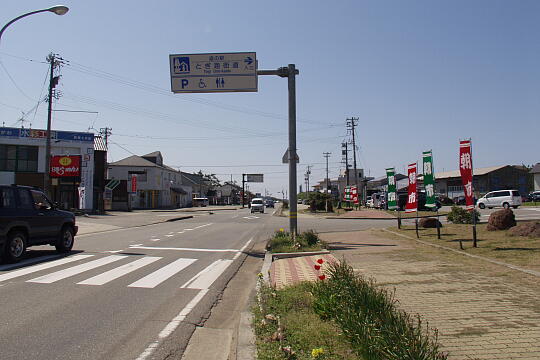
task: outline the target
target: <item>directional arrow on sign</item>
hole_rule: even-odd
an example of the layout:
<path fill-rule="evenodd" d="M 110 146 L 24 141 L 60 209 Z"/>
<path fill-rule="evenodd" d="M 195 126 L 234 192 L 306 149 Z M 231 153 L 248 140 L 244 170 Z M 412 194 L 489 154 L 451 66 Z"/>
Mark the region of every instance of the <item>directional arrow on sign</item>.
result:
<path fill-rule="evenodd" d="M 253 62 L 253 58 L 249 57 L 246 57 L 244 61 L 249 65 L 251 65 Z"/>

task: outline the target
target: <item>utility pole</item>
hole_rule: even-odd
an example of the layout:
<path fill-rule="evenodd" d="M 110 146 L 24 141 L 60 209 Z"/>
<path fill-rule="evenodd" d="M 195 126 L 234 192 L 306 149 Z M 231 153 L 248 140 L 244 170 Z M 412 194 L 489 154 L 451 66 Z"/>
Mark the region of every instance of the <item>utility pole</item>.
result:
<path fill-rule="evenodd" d="M 48 108 L 47 127 L 46 132 L 47 136 L 46 139 L 45 160 L 44 183 L 44 190 L 47 195 L 52 198 L 51 194 L 50 173 L 51 149 L 51 135 L 52 113 L 52 107 L 54 95 L 53 96 L 54 89 L 58 83 L 60 76 L 54 76 L 54 70 L 58 67 L 63 64 L 63 60 L 61 57 L 57 57 L 56 54 L 51 53 L 47 56 L 47 60 L 50 64 L 50 68 L 48 99 Z"/>
<path fill-rule="evenodd" d="M 359 191 L 358 180 L 358 174 L 356 156 L 355 132 L 355 128 L 359 119 L 360 118 L 356 118 L 352 117 L 351 118 L 347 118 L 347 123 L 346 121 L 347 129 L 351 132 L 352 136 L 353 158 L 354 176 L 355 184 L 357 191 Z"/>
<path fill-rule="evenodd" d="M 309 165 L 308 164 L 307 169 L 305 175 L 306 187 L 306 191 L 309 195 L 310 190 L 309 183 L 310 185 L 310 181 L 311 167 L 313 166 Z"/>
<path fill-rule="evenodd" d="M 329 173 L 328 164 L 328 160 L 331 154 L 332 153 L 327 152 L 323 152 L 323 155 L 326 159 L 326 195 L 327 193 L 326 200 L 326 210 L 328 213 L 328 191 L 330 188 Z"/>
<path fill-rule="evenodd" d="M 100 136 L 101 134 L 104 138 L 105 144 L 108 149 L 108 138 L 112 133 L 112 128 L 104 127 L 106 128 L 100 128 Z"/>
<path fill-rule="evenodd" d="M 346 142 L 342 143 L 342 148 L 344 148 L 344 150 L 342 150 L 342 161 L 343 159 L 343 155 L 345 158 L 345 163 L 346 167 L 345 171 L 346 181 L 346 185 L 349 186 L 349 172 L 348 153 L 348 144 L 349 143 Z"/>
<path fill-rule="evenodd" d="M 241 199 L 242 208 L 246 207 L 245 206 L 245 175 L 247 174 L 242 174 L 242 201 Z"/>

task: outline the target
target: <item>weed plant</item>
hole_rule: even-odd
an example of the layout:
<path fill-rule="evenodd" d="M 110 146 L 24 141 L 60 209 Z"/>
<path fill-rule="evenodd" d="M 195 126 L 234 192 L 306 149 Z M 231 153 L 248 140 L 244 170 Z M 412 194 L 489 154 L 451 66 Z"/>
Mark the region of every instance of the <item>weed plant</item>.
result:
<path fill-rule="evenodd" d="M 456 206 L 452 206 L 451 211 L 447 215 L 447 220 L 455 224 L 472 224 L 473 222 L 472 214 L 476 215 L 476 222 L 478 223 L 480 218 L 480 214 L 477 210 L 473 210 L 473 212 L 468 211 L 460 207 Z"/>
<path fill-rule="evenodd" d="M 331 263 L 327 270 L 328 280 L 319 282 L 313 285 L 313 293 L 314 297 L 313 306 L 314 310 L 322 319 L 335 321 L 350 341 L 355 352 L 366 360 L 445 360 L 447 355 L 439 351 L 436 330 L 430 330 L 428 326 L 424 326 L 420 317 L 413 317 L 398 308 L 394 293 L 377 286 L 373 280 L 364 278 L 355 274 L 352 268 L 344 262 Z"/>
<path fill-rule="evenodd" d="M 311 229 L 300 234 L 296 237 L 296 241 L 293 241 L 289 232 L 281 231 L 276 231 L 270 240 L 267 245 L 267 249 L 273 253 L 290 252 L 315 251 L 321 250 L 327 247 L 327 244 L 319 238 L 318 234 Z"/>

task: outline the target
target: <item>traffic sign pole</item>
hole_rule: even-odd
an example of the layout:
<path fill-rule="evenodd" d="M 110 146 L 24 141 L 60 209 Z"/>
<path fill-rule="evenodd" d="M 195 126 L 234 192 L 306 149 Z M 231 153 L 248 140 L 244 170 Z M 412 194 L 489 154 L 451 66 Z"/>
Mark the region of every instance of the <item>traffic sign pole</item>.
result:
<path fill-rule="evenodd" d="M 296 136 L 296 85 L 295 78 L 299 73 L 298 69 L 295 68 L 295 64 L 289 64 L 288 67 L 282 67 L 276 70 L 257 70 L 257 75 L 275 75 L 288 78 L 288 97 L 289 107 L 288 132 L 289 140 L 288 154 L 289 174 L 289 224 L 291 236 L 295 239 L 298 233 L 297 220 L 297 189 Z"/>

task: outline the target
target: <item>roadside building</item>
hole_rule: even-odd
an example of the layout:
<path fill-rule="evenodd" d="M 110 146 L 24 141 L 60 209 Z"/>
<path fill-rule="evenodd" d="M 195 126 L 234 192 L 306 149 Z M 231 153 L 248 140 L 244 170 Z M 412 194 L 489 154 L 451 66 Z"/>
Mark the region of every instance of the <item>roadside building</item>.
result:
<path fill-rule="evenodd" d="M 120 185 L 113 195 L 112 209 L 117 210 L 134 209 L 173 208 L 191 206 L 192 200 L 192 186 L 189 181 L 184 181 L 183 173 L 163 164 L 163 158 L 161 152 L 157 151 L 143 156 L 134 155 L 130 157 L 108 164 L 108 179 L 121 181 Z M 134 176 L 136 180 L 136 191 L 131 194 L 131 180 Z M 125 197 L 121 195 L 124 191 L 129 193 Z"/>
<path fill-rule="evenodd" d="M 240 204 L 240 195 L 242 191 L 242 187 L 232 183 L 226 182 L 226 183 L 218 187 L 216 190 L 218 202 L 219 205 L 227 205 Z"/>
<path fill-rule="evenodd" d="M 536 165 L 530 170 L 530 174 L 532 174 L 533 178 L 533 185 L 534 191 L 540 191 L 540 163 L 536 163 Z"/>
<path fill-rule="evenodd" d="M 78 209 L 86 211 L 95 211 L 94 202 L 95 198 L 94 175 L 95 168 L 94 155 L 94 133 L 52 130 L 51 135 L 51 186 L 50 191 L 51 199 L 65 209 Z M 46 165 L 46 146 L 47 130 L 35 129 L 0 127 L 0 183 L 34 186 L 44 188 Z"/>
<path fill-rule="evenodd" d="M 473 171 L 473 184 L 476 198 L 480 197 L 486 193 L 492 191 L 506 189 L 513 189 L 518 190 L 523 196 L 530 191 L 529 172 L 526 167 L 519 165 L 501 165 L 492 167 L 476 168 Z M 459 170 L 435 173 L 435 192 L 453 199 L 464 195 L 460 172 Z"/>

